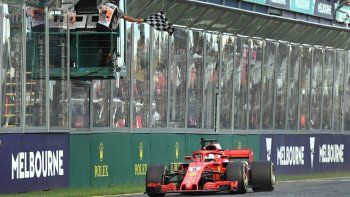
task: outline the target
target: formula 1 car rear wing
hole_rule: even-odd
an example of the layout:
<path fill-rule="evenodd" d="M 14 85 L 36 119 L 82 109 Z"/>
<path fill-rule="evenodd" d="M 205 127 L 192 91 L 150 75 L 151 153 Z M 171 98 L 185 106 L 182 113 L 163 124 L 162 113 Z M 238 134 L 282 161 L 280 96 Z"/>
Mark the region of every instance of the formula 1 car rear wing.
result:
<path fill-rule="evenodd" d="M 250 149 L 240 149 L 236 150 L 225 150 L 224 149 L 223 154 L 228 156 L 230 160 L 231 159 L 246 159 L 250 162 L 253 162 L 254 158 L 254 154 L 252 150 Z"/>

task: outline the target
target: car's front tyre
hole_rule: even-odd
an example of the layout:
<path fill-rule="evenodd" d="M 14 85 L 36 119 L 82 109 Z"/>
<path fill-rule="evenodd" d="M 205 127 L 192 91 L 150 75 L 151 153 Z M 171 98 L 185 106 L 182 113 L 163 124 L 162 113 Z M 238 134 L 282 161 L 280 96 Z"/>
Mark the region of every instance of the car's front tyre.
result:
<path fill-rule="evenodd" d="M 273 163 L 269 161 L 256 161 L 258 162 L 253 162 L 251 165 L 251 182 L 252 188 L 254 192 L 261 191 L 273 191 L 275 186 L 276 180 L 275 175 L 275 171 Z"/>
<path fill-rule="evenodd" d="M 146 194 L 149 196 L 164 196 L 165 194 L 161 192 L 161 187 L 149 187 L 150 184 L 154 184 L 156 183 L 160 185 L 164 184 L 164 178 L 165 166 L 161 165 L 152 165 L 148 166 L 146 174 Z"/>
<path fill-rule="evenodd" d="M 245 164 L 244 162 L 239 162 L 239 161 L 237 162 L 229 162 L 226 167 L 226 177 L 228 181 L 238 181 L 238 186 L 237 191 L 233 191 L 230 193 L 238 193 L 242 194 L 247 192 L 248 188 L 248 176 L 246 171 Z"/>

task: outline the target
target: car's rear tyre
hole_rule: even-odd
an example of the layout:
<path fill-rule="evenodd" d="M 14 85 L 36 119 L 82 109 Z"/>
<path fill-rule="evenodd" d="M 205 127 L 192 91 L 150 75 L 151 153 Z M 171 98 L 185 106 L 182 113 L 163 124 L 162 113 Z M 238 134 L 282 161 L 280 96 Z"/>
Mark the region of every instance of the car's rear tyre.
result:
<path fill-rule="evenodd" d="M 251 182 L 252 188 L 254 192 L 261 191 L 273 191 L 275 186 L 276 180 L 275 175 L 275 171 L 273 163 L 269 161 L 256 161 L 258 162 L 253 162 L 251 165 Z"/>
<path fill-rule="evenodd" d="M 244 162 L 229 162 L 226 167 L 226 177 L 228 181 L 238 181 L 238 187 L 236 191 L 232 191 L 229 193 L 238 193 L 242 194 L 247 192 L 248 188 L 248 177 L 245 166 Z"/>
<path fill-rule="evenodd" d="M 147 186 L 151 183 L 155 183 L 164 184 L 164 177 L 163 175 L 165 171 L 165 167 L 162 165 L 152 165 L 148 166 L 146 174 L 146 194 L 149 196 L 163 196 L 166 194 L 162 193 L 161 188 L 149 187 Z"/>

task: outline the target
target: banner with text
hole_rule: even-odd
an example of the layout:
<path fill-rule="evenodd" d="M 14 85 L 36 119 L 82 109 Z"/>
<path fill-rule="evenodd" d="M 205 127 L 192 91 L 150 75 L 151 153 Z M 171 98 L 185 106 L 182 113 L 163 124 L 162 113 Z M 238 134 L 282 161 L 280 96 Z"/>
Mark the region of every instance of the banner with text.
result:
<path fill-rule="evenodd" d="M 335 4 L 330 1 L 320 0 L 292 0 L 294 1 L 288 0 L 244 0 L 244 1 L 258 4 L 270 6 L 272 7 L 284 9 L 296 12 L 301 13 L 312 15 L 325 18 L 332 19 L 334 18 L 334 5 Z"/>
<path fill-rule="evenodd" d="M 314 15 L 317 16 L 326 18 L 331 19 L 335 18 L 334 17 L 334 3 L 330 2 L 332 1 L 316 0 L 314 11 Z"/>
<path fill-rule="evenodd" d="M 300 174 L 312 172 L 323 172 L 350 169 L 350 145 L 350 136 L 344 135 L 323 134 L 315 135 L 284 135 L 261 135 L 260 142 L 260 159 L 272 161 L 275 165 L 276 173 L 283 174 L 294 174 L 298 173 Z"/>
<path fill-rule="evenodd" d="M 266 0 L 266 5 L 268 5 L 274 7 L 285 9 L 288 9 L 289 11 L 290 7 L 290 0 Z"/>
<path fill-rule="evenodd" d="M 68 170 L 69 166 L 68 161 L 68 134 L 1 134 L 0 139 L 0 193 L 7 193 L 24 192 L 36 190 L 46 190 L 54 188 L 68 187 Z"/>

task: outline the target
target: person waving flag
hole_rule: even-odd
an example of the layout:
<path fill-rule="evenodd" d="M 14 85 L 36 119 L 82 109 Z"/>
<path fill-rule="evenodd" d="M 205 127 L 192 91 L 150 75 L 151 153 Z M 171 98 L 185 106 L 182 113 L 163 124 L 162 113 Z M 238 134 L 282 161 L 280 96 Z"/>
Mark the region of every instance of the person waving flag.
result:
<path fill-rule="evenodd" d="M 174 33 L 175 29 L 176 28 L 173 28 L 171 23 L 169 23 L 163 11 L 158 11 L 158 12 L 150 16 L 142 21 L 144 22 L 155 28 L 156 30 L 165 31 L 166 31 L 171 35 Z"/>

